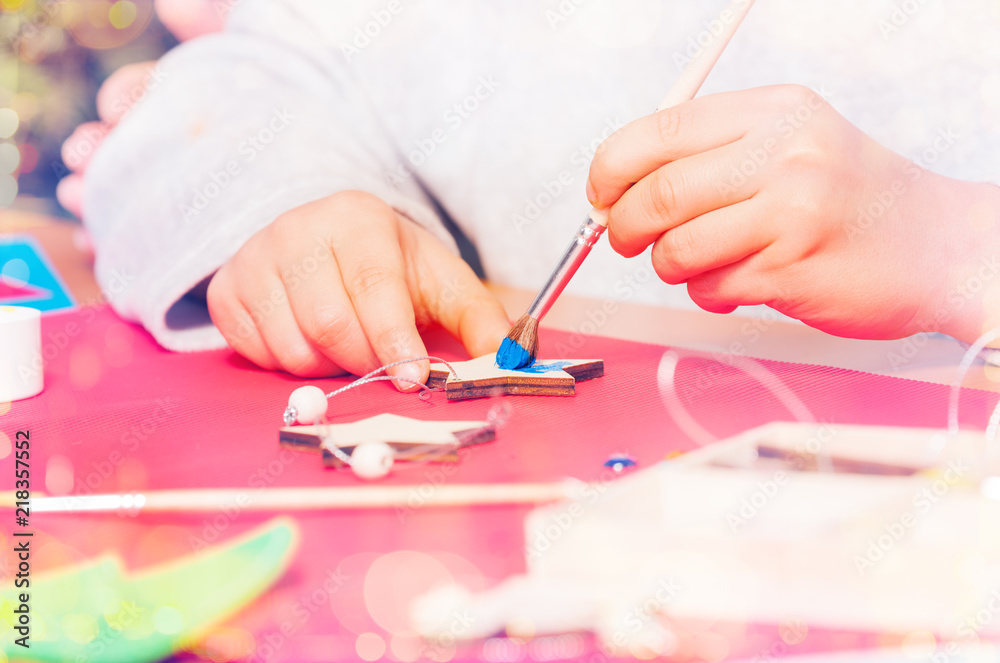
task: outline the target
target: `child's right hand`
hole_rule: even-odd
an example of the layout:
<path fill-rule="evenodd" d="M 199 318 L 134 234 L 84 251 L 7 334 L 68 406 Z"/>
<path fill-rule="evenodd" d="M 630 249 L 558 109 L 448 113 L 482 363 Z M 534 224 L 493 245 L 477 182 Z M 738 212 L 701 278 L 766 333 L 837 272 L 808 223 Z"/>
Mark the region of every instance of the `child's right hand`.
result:
<path fill-rule="evenodd" d="M 429 233 L 373 195 L 348 190 L 304 205 L 285 213 L 255 235 L 213 276 L 206 294 L 211 317 L 232 348 L 263 368 L 284 370 L 308 378 L 349 372 L 360 375 L 394 361 L 427 355 L 417 327 L 435 321 L 460 340 L 473 358 L 496 350 L 511 325 L 500 302 L 485 288 L 468 265 Z M 389 374 L 423 382 L 428 377 L 429 361 L 396 366 Z"/>

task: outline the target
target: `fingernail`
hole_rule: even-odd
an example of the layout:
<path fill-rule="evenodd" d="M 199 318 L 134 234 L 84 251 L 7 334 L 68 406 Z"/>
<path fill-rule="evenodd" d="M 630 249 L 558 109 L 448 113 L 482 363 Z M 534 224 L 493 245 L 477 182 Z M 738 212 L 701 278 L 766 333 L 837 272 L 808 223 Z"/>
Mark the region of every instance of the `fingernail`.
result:
<path fill-rule="evenodd" d="M 590 179 L 588 178 L 586 186 L 586 194 L 589 202 L 595 207 L 597 206 L 597 198 L 595 190 L 592 183 Z"/>
<path fill-rule="evenodd" d="M 403 379 L 395 382 L 400 391 L 408 392 L 420 388 L 416 383 L 421 381 L 422 373 L 419 366 L 415 363 L 410 363 L 401 365 L 395 369 L 395 376 Z"/>

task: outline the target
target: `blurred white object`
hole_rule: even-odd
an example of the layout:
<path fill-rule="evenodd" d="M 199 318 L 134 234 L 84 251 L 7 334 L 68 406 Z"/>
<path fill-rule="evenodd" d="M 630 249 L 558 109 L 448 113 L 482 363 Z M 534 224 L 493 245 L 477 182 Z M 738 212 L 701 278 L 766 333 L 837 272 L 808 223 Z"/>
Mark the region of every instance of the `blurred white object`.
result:
<path fill-rule="evenodd" d="M 16 401 L 34 396 L 43 390 L 43 373 L 41 349 L 41 315 L 39 310 L 27 307 L 9 306 L 0 306 L 0 402 Z"/>
<path fill-rule="evenodd" d="M 477 627 L 470 637 L 503 630 L 508 623 L 530 620 L 537 634 L 591 629 L 608 652 L 670 654 L 672 634 L 661 630 L 663 617 L 763 623 L 806 622 L 810 627 L 887 632 L 929 631 L 950 638 L 970 639 L 969 620 L 990 605 L 1000 583 L 1000 503 L 991 496 L 1000 465 L 981 431 L 964 431 L 951 435 L 932 429 L 805 423 L 771 423 L 593 489 L 588 496 L 535 509 L 525 521 L 527 572 L 480 594 L 439 591 L 414 605 L 414 625 L 429 638 L 442 611 L 467 611 Z M 1000 620 L 978 620 L 974 635 L 1000 632 Z"/>

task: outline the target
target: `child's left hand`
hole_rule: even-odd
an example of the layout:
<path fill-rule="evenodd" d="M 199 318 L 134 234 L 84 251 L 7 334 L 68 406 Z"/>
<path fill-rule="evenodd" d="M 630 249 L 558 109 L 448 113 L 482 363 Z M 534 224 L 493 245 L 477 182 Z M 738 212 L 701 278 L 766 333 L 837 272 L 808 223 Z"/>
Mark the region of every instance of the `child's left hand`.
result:
<path fill-rule="evenodd" d="M 648 116 L 623 127 L 600 147 L 592 164 L 587 195 L 597 208 L 610 208 L 608 233 L 613 249 L 632 258 L 652 244 L 652 264 L 661 279 L 671 284 L 687 283 L 692 300 L 710 312 L 728 312 L 741 305 L 766 304 L 831 334 L 868 338 L 895 338 L 923 331 L 943 331 L 962 338 L 978 337 L 982 311 L 979 305 L 951 311 L 956 276 L 965 264 L 978 264 L 1000 246 L 996 229 L 986 234 L 969 221 L 977 215 L 1000 214 L 995 187 L 958 181 L 931 173 L 883 147 L 843 118 L 818 94 L 800 86 L 777 86 L 706 96 Z M 947 151 L 954 139 L 942 133 L 933 147 Z"/>

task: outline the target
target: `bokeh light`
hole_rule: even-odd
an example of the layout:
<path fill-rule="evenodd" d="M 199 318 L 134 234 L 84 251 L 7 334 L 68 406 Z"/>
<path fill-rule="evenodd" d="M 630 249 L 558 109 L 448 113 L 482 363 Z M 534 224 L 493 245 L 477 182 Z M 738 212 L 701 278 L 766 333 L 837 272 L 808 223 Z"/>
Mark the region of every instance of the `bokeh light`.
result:
<path fill-rule="evenodd" d="M 416 634 L 398 634 L 392 636 L 390 642 L 390 648 L 392 656 L 403 663 L 410 663 L 417 660 L 420 656 L 423 649 L 423 642 Z"/>
<path fill-rule="evenodd" d="M 19 126 L 19 116 L 12 108 L 0 108 L 0 139 L 6 139 L 12 137 L 16 132 Z"/>
<path fill-rule="evenodd" d="M 2 431 L 0 431 L 0 459 L 5 458 L 9 456 L 12 450 L 12 446 L 11 441 L 8 435 Z"/>
<path fill-rule="evenodd" d="M 0 146 L 0 174 L 11 174 L 18 170 L 21 159 L 20 151 L 16 146 L 10 143 L 2 143 Z"/>
<path fill-rule="evenodd" d="M 905 636 L 901 645 L 902 650 L 907 657 L 914 660 L 928 660 L 935 652 L 937 645 L 934 635 L 927 631 L 914 631 Z"/>
<path fill-rule="evenodd" d="M 454 578 L 442 562 L 430 555 L 422 552 L 405 550 L 384 554 L 373 562 L 366 575 L 364 583 L 364 597 L 366 606 L 371 617 L 383 630 L 394 634 L 411 632 L 410 607 L 412 601 L 435 587 L 455 583 Z"/>
<path fill-rule="evenodd" d="M 730 649 L 728 639 L 721 634 L 709 631 L 694 635 L 694 644 L 696 655 L 700 658 L 711 663 L 718 663 L 728 656 Z M 655 648 L 656 655 L 669 655 L 673 653 L 670 643 L 663 643 L 662 647 L 658 642 Z"/>
<path fill-rule="evenodd" d="M 134 333 L 130 327 L 121 323 L 116 323 L 109 326 L 105 334 L 105 342 L 104 357 L 106 362 L 111 366 L 119 368 L 127 365 L 132 361 Z"/>
<path fill-rule="evenodd" d="M 90 345 L 77 344 L 70 350 L 69 367 L 69 376 L 71 385 L 77 389 L 84 389 L 92 387 L 99 382 L 102 372 L 101 362 L 98 354 Z"/>
<path fill-rule="evenodd" d="M 9 207 L 13 202 L 16 197 L 18 190 L 18 185 L 16 179 L 9 175 L 0 175 L 0 207 Z"/>
<path fill-rule="evenodd" d="M 359 635 L 356 640 L 355 646 L 356 652 L 360 658 L 366 661 L 375 661 L 381 658 L 385 654 L 386 648 L 384 640 L 378 635 L 374 633 L 367 632 Z"/>
<path fill-rule="evenodd" d="M 255 640 L 251 633 L 243 629 L 235 627 L 223 626 L 211 631 L 203 640 L 198 652 L 201 655 L 207 657 L 216 663 L 226 663 L 250 658 L 254 652 Z"/>
<path fill-rule="evenodd" d="M 46 491 L 52 495 L 57 496 L 71 494 L 75 479 L 73 465 L 69 458 L 61 455 L 53 455 L 47 460 L 45 471 L 45 485 Z"/>
<path fill-rule="evenodd" d="M 130 26 L 136 19 L 138 12 L 136 5 L 132 2 L 125 0 L 120 0 L 112 5 L 108 14 L 111 25 L 117 29 L 124 29 Z"/>
<path fill-rule="evenodd" d="M 18 147 L 20 160 L 19 173 L 23 174 L 32 172 L 37 165 L 38 161 L 38 151 L 33 145 L 27 144 L 22 144 Z"/>
<path fill-rule="evenodd" d="M 68 28 L 74 40 L 83 47 L 95 50 L 104 50 L 120 47 L 130 42 L 141 34 L 152 18 L 153 14 L 152 0 L 121 0 L 114 2 L 107 0 L 78 0 L 82 7 L 82 17 Z"/>
<path fill-rule="evenodd" d="M 96 638 L 99 632 L 98 623 L 94 617 L 85 613 L 71 613 L 64 616 L 60 623 L 60 627 L 64 635 L 69 639 L 78 644 L 87 644 Z"/>
<path fill-rule="evenodd" d="M 152 620 L 154 628 L 158 633 L 166 635 L 175 635 L 179 633 L 183 630 L 185 623 L 185 619 L 182 613 L 175 607 L 168 605 L 157 607 L 153 613 Z"/>
<path fill-rule="evenodd" d="M 30 269 L 27 263 L 23 260 L 19 258 L 14 258 L 4 262 L 0 269 L 0 280 L 6 285 L 13 288 L 24 286 L 30 279 Z"/>

